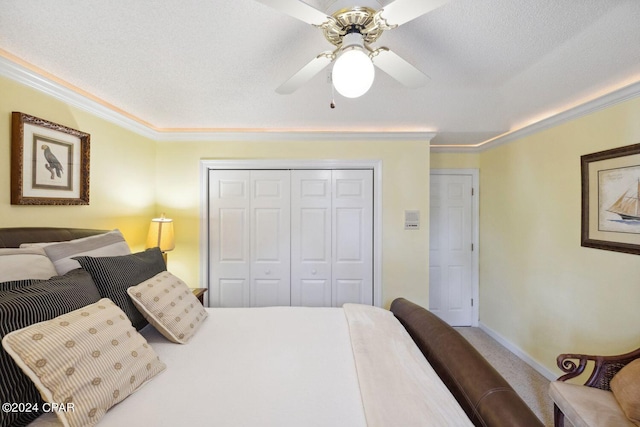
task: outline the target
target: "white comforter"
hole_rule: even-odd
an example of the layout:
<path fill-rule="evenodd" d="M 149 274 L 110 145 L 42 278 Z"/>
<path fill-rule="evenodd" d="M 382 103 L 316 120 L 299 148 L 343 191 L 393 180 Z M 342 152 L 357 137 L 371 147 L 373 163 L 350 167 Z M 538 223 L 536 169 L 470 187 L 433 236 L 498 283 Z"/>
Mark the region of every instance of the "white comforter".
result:
<path fill-rule="evenodd" d="M 346 304 L 343 309 L 293 307 L 208 309 L 209 317 L 187 345 L 172 344 L 149 325 L 142 333 L 167 366 L 166 370 L 106 414 L 98 426 L 154 426 L 288 427 L 431 426 L 471 426 L 470 421 L 424 358 L 404 329 L 388 311 L 368 306 Z M 52 425 L 52 414 L 45 414 L 31 426 Z"/>

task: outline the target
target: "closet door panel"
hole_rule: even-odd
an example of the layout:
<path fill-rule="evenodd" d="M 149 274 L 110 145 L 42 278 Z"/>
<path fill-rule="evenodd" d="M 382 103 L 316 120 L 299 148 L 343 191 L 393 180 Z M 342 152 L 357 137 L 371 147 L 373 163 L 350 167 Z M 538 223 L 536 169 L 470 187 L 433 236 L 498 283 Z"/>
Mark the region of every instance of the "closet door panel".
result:
<path fill-rule="evenodd" d="M 365 213 L 363 208 L 343 207 L 339 207 L 334 210 L 334 221 L 336 229 L 336 237 L 338 241 L 336 245 L 336 255 L 335 253 L 336 262 L 343 263 L 362 263 L 367 261 L 364 258 L 366 254 L 366 236 L 364 235 L 367 231 L 364 224 L 365 219 L 364 217 Z"/>
<path fill-rule="evenodd" d="M 290 287 L 290 171 L 266 170 L 251 172 L 251 306 L 287 306 L 291 304 Z"/>
<path fill-rule="evenodd" d="M 209 199 L 210 261 L 211 271 L 209 287 L 209 296 L 211 305 L 218 307 L 237 307 L 249 305 L 250 267 L 250 171 L 227 170 L 229 171 L 211 170 L 209 174 Z"/>
<path fill-rule="evenodd" d="M 311 307 L 324 307 L 331 306 L 331 281 L 326 279 L 322 280 L 310 280 L 304 279 L 300 281 L 299 301 L 294 304 L 292 299 L 292 305 Z"/>
<path fill-rule="evenodd" d="M 291 217 L 291 305 L 314 306 L 331 306 L 331 259 L 332 255 L 331 238 L 331 193 L 332 187 L 331 182 L 332 170 L 294 170 L 292 172 Z"/>
<path fill-rule="evenodd" d="M 210 305 L 222 307 L 276 306 L 341 306 L 345 303 L 373 304 L 373 170 L 210 170 L 209 175 L 209 225 Z"/>
<path fill-rule="evenodd" d="M 241 307 L 246 306 L 249 296 L 248 292 L 249 286 L 249 281 L 245 279 L 220 279 L 218 283 L 219 287 L 218 293 L 218 299 L 220 302 L 216 305 L 212 304 L 212 306 L 227 307 Z"/>
<path fill-rule="evenodd" d="M 333 192 L 332 197 L 333 258 L 332 273 L 332 302 L 334 306 L 341 306 L 345 303 L 359 303 L 372 305 L 373 299 L 373 172 L 369 170 L 334 170 L 332 177 Z"/>
<path fill-rule="evenodd" d="M 336 300 L 335 306 L 340 307 L 346 303 L 360 303 L 361 296 L 363 291 L 363 280 L 355 279 L 337 279 L 335 289 L 336 289 L 335 302 Z"/>

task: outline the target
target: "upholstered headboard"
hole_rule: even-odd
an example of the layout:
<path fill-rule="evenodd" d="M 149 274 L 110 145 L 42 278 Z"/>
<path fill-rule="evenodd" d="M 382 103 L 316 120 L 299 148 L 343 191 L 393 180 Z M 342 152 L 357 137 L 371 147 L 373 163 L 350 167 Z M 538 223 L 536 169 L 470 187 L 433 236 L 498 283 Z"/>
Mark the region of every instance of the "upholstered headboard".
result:
<path fill-rule="evenodd" d="M 86 229 L 72 228 L 42 227 L 17 227 L 15 228 L 0 228 L 0 247 L 7 248 L 14 248 L 19 247 L 21 243 L 51 242 L 66 241 L 89 236 L 106 233 L 107 230 Z"/>

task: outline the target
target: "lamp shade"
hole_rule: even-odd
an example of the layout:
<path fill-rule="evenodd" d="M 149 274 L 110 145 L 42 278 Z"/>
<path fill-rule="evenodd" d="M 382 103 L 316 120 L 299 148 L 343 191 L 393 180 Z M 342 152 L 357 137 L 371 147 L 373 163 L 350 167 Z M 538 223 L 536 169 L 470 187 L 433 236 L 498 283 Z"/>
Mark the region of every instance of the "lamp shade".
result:
<path fill-rule="evenodd" d="M 172 219 L 165 218 L 164 214 L 159 218 L 153 218 L 151 221 L 147 238 L 146 248 L 159 247 L 162 252 L 174 250 L 175 243 L 173 223 Z"/>
<path fill-rule="evenodd" d="M 349 98 L 355 98 L 363 95 L 371 88 L 375 75 L 375 70 L 372 62 L 365 50 L 361 34 L 353 33 L 345 36 L 343 42 L 343 47 L 333 67 L 332 74 L 332 79 L 335 89 L 343 96 Z"/>

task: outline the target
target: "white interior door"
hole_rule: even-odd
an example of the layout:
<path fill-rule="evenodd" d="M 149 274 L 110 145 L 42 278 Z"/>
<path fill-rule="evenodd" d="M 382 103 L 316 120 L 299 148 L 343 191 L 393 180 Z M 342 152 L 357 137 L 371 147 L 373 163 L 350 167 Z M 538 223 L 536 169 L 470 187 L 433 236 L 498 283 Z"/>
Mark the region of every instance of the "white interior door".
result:
<path fill-rule="evenodd" d="M 468 175 L 432 175 L 430 177 L 430 257 L 429 280 L 429 310 L 453 326 L 471 326 L 473 318 L 472 249 L 472 177 Z"/>
<path fill-rule="evenodd" d="M 251 306 L 290 306 L 290 293 L 290 171 L 265 170 L 263 171 L 251 171 L 251 263 Z"/>
<path fill-rule="evenodd" d="M 291 207 L 291 304 L 297 306 L 331 306 L 332 249 L 331 245 L 332 237 L 331 229 L 332 184 L 332 170 L 293 170 L 292 174 Z"/>
<path fill-rule="evenodd" d="M 373 304 L 373 172 L 369 170 L 334 170 L 332 176 L 332 243 L 333 251 L 332 280 L 332 305 L 339 307 L 346 303 L 352 303 Z"/>
<path fill-rule="evenodd" d="M 211 305 L 217 307 L 241 307 L 250 305 L 250 274 L 251 270 L 250 243 L 250 209 L 251 205 L 250 186 L 250 171 L 234 170 L 217 170 L 209 172 L 209 217 L 210 243 L 209 260 L 210 270 L 209 297 Z"/>

